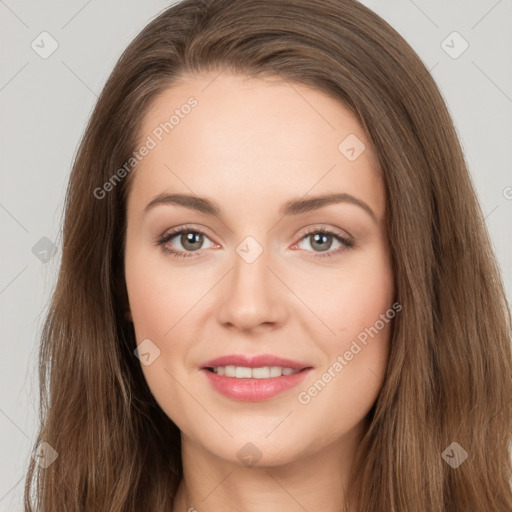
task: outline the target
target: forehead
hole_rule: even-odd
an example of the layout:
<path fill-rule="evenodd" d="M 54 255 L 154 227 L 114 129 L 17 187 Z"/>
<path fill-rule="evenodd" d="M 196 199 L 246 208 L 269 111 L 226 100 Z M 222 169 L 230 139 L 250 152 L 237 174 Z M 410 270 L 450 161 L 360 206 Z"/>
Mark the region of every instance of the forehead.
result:
<path fill-rule="evenodd" d="M 355 117 L 344 104 L 316 89 L 274 77 L 264 79 L 224 73 L 207 73 L 181 77 L 179 81 L 155 98 L 143 119 L 139 133 L 139 147 L 151 140 L 152 149 L 144 156 L 134 172 L 129 201 L 142 207 L 142 202 L 167 189 L 217 198 L 217 202 L 236 205 L 241 197 L 254 198 L 253 202 L 240 202 L 239 207 L 255 208 L 264 197 L 266 209 L 274 198 L 280 204 L 291 197 L 336 192 L 343 192 L 365 197 L 379 216 L 383 214 L 384 204 L 382 181 L 377 160 L 370 142 Z M 353 147 L 357 158 L 353 159 L 354 151 L 347 153 Z"/>

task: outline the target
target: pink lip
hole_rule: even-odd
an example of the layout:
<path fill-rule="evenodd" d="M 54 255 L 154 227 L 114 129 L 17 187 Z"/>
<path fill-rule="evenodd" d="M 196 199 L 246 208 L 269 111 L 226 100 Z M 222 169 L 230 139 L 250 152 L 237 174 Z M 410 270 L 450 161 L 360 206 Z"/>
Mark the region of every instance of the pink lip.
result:
<path fill-rule="evenodd" d="M 223 356 L 207 361 L 200 366 L 203 368 L 211 368 L 230 365 L 247 367 L 252 368 L 268 366 L 276 366 L 302 370 L 303 369 L 312 367 L 310 365 L 268 354 L 254 355 L 256 356 L 238 355 L 232 355 Z"/>
<path fill-rule="evenodd" d="M 217 391 L 231 399 L 252 402 L 262 401 L 272 397 L 299 384 L 312 369 L 312 367 L 299 362 L 270 355 L 246 356 L 240 354 L 220 357 L 209 361 L 202 365 L 202 371 L 206 376 L 211 384 Z M 244 379 L 222 376 L 212 372 L 208 368 L 228 365 L 241 366 L 252 368 L 267 366 L 277 366 L 301 370 L 295 374 L 265 379 L 243 378 Z"/>

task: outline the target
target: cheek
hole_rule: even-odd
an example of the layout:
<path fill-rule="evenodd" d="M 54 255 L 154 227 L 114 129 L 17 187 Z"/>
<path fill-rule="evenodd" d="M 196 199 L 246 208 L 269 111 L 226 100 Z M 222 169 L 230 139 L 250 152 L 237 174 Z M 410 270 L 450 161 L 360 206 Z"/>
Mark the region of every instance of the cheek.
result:
<path fill-rule="evenodd" d="M 351 253 L 338 267 L 328 268 L 319 268 L 312 272 L 301 274 L 301 279 L 297 281 L 295 289 L 317 318 L 314 323 L 319 339 L 330 340 L 338 350 L 343 346 L 344 340 L 351 339 L 374 324 L 392 306 L 394 295 L 393 275 L 389 256 L 384 244 L 378 244 L 370 250 Z M 326 326 L 333 336 L 327 336 Z"/>
<path fill-rule="evenodd" d="M 314 340 L 325 356 L 313 382 L 308 382 L 308 387 L 303 386 L 298 401 L 312 413 L 313 409 L 321 416 L 330 416 L 332 423 L 327 429 L 333 432 L 338 430 L 340 422 L 362 419 L 372 406 L 382 385 L 388 360 L 391 325 L 401 309 L 398 305 L 393 306 L 394 292 L 392 269 L 386 246 L 382 244 L 369 251 L 354 256 L 352 263 L 341 269 L 327 281 L 317 274 L 316 287 L 312 288 L 313 278 L 309 281 L 310 289 L 316 292 L 309 294 L 309 302 L 316 315 L 324 322 L 315 322 Z M 317 291 L 321 288 L 325 289 L 323 295 Z M 325 325 L 329 327 L 331 335 L 326 332 Z"/>
<path fill-rule="evenodd" d="M 125 262 L 125 276 L 128 295 L 137 344 L 146 343 L 145 347 L 149 347 L 151 361 L 146 365 L 141 358 L 141 369 L 153 396 L 162 409 L 170 418 L 182 427 L 180 420 L 182 411 L 187 410 L 187 399 L 178 383 L 185 382 L 188 377 L 184 361 L 188 350 L 186 333 L 187 328 L 186 315 L 191 306 L 183 299 L 187 289 L 182 282 L 177 284 L 171 272 L 162 265 L 163 258 L 159 259 L 141 251 L 131 251 L 127 245 L 127 256 Z M 149 345 L 145 340 L 152 340 Z"/>
<path fill-rule="evenodd" d="M 174 267 L 160 249 L 147 245 L 147 247 L 140 242 L 131 243 L 128 238 L 125 260 L 125 277 L 130 307 L 138 343 L 142 338 L 161 340 L 172 335 L 172 330 L 179 321 L 186 316 L 187 312 L 198 299 L 198 295 L 201 290 L 193 276 Z"/>
<path fill-rule="evenodd" d="M 151 270 L 151 268 L 134 265 L 128 265 L 126 271 L 126 282 L 130 307 L 138 343 L 144 338 L 157 339 L 161 338 L 165 332 L 171 328 L 172 316 L 172 308 L 170 304 L 177 304 L 176 297 L 172 297 L 175 293 L 172 287 L 164 289 L 159 282 L 155 279 L 157 272 Z"/>

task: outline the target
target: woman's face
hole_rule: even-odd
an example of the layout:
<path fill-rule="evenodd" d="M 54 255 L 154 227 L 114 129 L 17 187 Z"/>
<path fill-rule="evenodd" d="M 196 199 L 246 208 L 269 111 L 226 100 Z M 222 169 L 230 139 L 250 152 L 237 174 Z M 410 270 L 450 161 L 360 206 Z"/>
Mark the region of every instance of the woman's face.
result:
<path fill-rule="evenodd" d="M 143 121 L 139 144 L 148 148 L 139 152 L 127 205 L 125 272 L 131 314 L 134 324 L 143 373 L 157 402 L 196 450 L 234 463 L 278 465 L 320 452 L 354 445 L 362 431 L 364 418 L 376 400 L 387 364 L 394 289 L 389 249 L 385 233 L 385 194 L 377 161 L 369 142 L 354 116 L 336 100 L 303 85 L 249 78 L 225 73 L 188 76 L 156 99 Z M 337 202 L 315 198 L 338 196 Z"/>

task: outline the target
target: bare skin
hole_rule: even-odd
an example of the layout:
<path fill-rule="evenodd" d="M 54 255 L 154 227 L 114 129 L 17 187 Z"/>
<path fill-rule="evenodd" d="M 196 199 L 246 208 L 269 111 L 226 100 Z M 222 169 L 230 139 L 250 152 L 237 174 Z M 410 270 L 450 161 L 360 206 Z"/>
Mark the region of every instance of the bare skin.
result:
<path fill-rule="evenodd" d="M 359 123 L 346 107 L 318 90 L 276 79 L 264 80 L 223 73 L 188 76 L 157 98 L 146 116 L 140 133 L 142 141 L 192 95 L 198 102 L 137 166 L 128 200 L 125 268 L 131 315 L 138 343 L 149 338 L 160 351 L 160 356 L 141 368 L 156 400 L 181 431 L 184 474 L 172 511 L 186 512 L 192 507 L 199 512 L 226 511 L 261 512 L 319 510 L 330 512 L 343 511 L 343 500 L 356 449 L 365 431 L 365 418 L 380 392 L 389 353 L 390 320 L 347 358 L 354 341 L 392 307 L 394 294 L 390 253 L 385 231 L 385 189 L 375 155 Z M 302 383 L 266 400 L 253 402 L 227 398 L 211 386 L 201 366 L 206 360 L 229 354 L 271 354 L 307 363 L 313 368 Z M 285 217 L 278 211 L 287 201 L 334 193 L 350 194 L 372 209 L 375 219 L 363 206 L 343 201 Z M 143 213 L 148 202 L 161 193 L 183 193 L 206 198 L 218 204 L 222 215 L 213 215 L 170 203 L 160 204 Z M 184 225 L 191 233 L 205 233 L 194 246 L 178 233 L 164 245 L 191 256 L 180 258 L 164 251 L 157 238 Z M 367 147 L 353 162 L 337 147 L 350 134 L 355 134 Z M 249 264 L 236 249 L 249 235 L 263 251 Z M 258 461 L 250 466 L 238 453 L 247 444 Z M 331 231 L 322 244 L 314 240 L 319 228 Z M 321 378 L 329 382 L 317 392 L 308 390 Z M 332 367 L 340 355 L 345 362 L 339 371 Z M 347 247 L 337 236 L 353 241 L 353 247 Z"/>

